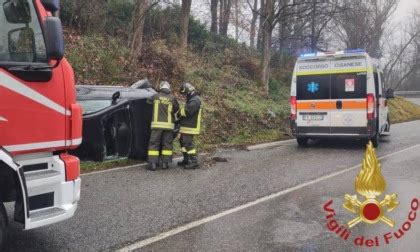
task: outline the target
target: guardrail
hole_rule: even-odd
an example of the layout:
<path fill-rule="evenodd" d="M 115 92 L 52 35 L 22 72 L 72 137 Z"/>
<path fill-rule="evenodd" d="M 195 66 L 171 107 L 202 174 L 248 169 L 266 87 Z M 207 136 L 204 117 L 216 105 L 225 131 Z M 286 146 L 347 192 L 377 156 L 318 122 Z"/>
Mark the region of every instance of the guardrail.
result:
<path fill-rule="evenodd" d="M 420 97 L 420 91 L 395 91 L 394 94 L 398 96 L 409 97 Z"/>

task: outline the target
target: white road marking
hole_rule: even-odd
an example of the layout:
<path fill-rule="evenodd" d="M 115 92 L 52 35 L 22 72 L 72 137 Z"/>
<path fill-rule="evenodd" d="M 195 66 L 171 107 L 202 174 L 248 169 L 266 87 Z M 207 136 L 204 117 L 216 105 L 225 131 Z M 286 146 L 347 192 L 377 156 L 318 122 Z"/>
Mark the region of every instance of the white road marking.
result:
<path fill-rule="evenodd" d="M 169 237 L 188 230 L 223 217 L 237 212 L 284 195 L 289 193 L 311 185 L 315 184 L 324 180 L 332 178 L 355 169 L 361 166 L 361 163 L 352 167 L 339 171 L 326 175 L 316 179 L 311 180 L 302 184 L 265 196 L 254 201 L 232 208 L 211 216 L 209 216 L 199 220 L 191 222 L 187 224 L 159 234 L 155 236 L 140 241 L 127 246 L 117 251 L 123 252 L 128 251 L 132 251 L 146 246 Z M 412 146 L 390 154 L 383 156 L 377 159 L 381 160 L 385 158 L 399 154 L 405 151 L 420 147 L 420 143 L 416 145 Z"/>
<path fill-rule="evenodd" d="M 105 173 L 113 171 L 117 171 L 129 169 L 134 168 L 140 168 L 145 166 L 149 163 L 146 162 L 144 163 L 142 163 L 134 165 L 126 166 L 115 168 L 104 170 L 96 171 L 83 174 L 81 174 L 82 177 L 85 176 L 98 174 Z M 179 158 L 175 158 L 174 157 L 173 162 L 175 162 L 181 161 L 182 158 L 180 157 Z"/>
<path fill-rule="evenodd" d="M 249 151 L 258 150 L 263 149 L 276 147 L 281 146 L 285 146 L 283 145 L 290 142 L 294 142 L 297 140 L 295 139 L 290 139 L 288 140 L 280 141 L 267 143 L 255 145 L 249 146 L 246 149 Z"/>

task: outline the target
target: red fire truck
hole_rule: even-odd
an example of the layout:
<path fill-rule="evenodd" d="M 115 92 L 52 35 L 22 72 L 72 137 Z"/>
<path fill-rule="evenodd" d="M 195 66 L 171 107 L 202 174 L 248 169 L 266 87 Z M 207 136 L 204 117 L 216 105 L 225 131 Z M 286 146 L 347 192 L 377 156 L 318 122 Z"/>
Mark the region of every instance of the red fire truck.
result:
<path fill-rule="evenodd" d="M 67 150 L 74 149 L 81 143 L 82 127 L 82 108 L 76 103 L 75 80 L 72 68 L 64 57 L 63 31 L 60 19 L 56 15 L 59 10 L 59 0 L 0 0 L 0 251 L 5 244 L 8 219 L 4 203 L 14 202 L 14 220 L 23 224 L 23 228 L 27 230 L 55 223 L 69 218 L 74 215 L 80 196 L 80 163 L 78 158 L 68 154 Z"/>

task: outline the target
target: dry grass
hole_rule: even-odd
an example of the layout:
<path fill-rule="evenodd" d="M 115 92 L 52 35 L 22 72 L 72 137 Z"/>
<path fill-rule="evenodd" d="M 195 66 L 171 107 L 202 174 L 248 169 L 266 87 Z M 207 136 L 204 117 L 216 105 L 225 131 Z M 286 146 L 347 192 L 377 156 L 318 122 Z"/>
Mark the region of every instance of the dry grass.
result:
<path fill-rule="evenodd" d="M 420 106 L 417 105 L 407 100 L 402 97 L 396 97 L 395 99 L 391 99 L 389 102 L 389 106 L 390 110 L 389 114 L 391 122 L 395 124 L 396 123 L 404 122 L 409 121 L 416 120 L 420 120 Z"/>

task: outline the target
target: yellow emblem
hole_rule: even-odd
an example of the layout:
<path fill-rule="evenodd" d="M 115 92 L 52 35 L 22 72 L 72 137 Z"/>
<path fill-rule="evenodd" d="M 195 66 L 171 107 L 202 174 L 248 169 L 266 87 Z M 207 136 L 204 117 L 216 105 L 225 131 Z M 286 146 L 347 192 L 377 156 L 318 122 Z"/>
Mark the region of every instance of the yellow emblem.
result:
<path fill-rule="evenodd" d="M 344 208 L 353 213 L 358 214 L 358 216 L 346 224 L 351 228 L 362 221 L 369 224 L 374 224 L 381 221 L 393 227 L 395 223 L 394 221 L 384 215 L 384 207 L 389 212 L 393 210 L 398 206 L 399 202 L 397 202 L 397 194 L 386 195 L 382 201 L 379 201 L 375 198 L 379 196 L 385 191 L 386 185 L 385 180 L 381 172 L 381 166 L 377 158 L 375 151 L 371 142 L 369 140 L 363 161 L 361 169 L 355 180 L 355 188 L 357 192 L 365 197 L 365 201 L 362 202 L 358 200 L 357 195 L 352 195 L 346 194 L 345 199 Z"/>

